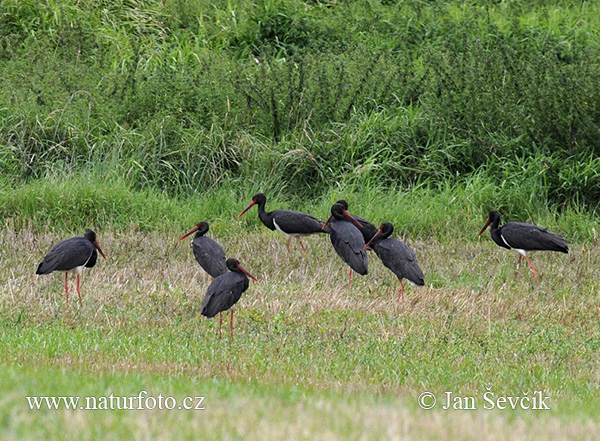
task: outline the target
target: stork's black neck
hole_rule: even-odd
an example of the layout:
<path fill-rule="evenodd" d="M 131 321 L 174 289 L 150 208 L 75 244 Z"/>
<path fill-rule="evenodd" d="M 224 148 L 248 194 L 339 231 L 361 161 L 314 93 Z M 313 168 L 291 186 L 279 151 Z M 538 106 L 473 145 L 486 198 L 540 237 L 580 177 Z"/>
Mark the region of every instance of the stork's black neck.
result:
<path fill-rule="evenodd" d="M 504 241 L 501 236 L 501 232 L 502 228 L 498 228 L 498 221 L 496 221 L 496 225 L 495 226 L 493 222 L 491 225 L 491 229 L 490 233 L 493 240 L 496 244 L 502 247 L 509 249 L 511 249 Z"/>
<path fill-rule="evenodd" d="M 379 230 L 379 234 L 378 234 L 373 238 L 373 242 L 376 243 L 382 240 L 386 239 L 390 237 L 394 230 L 393 224 L 389 223 L 385 223 L 383 224 L 382 224 Z"/>
<path fill-rule="evenodd" d="M 255 203 L 258 207 L 258 214 L 259 218 L 264 225 L 271 230 L 276 230 L 273 222 L 274 212 L 267 212 L 265 208 L 266 202 L 264 199 L 260 199 Z"/>
<path fill-rule="evenodd" d="M 488 216 L 491 226 L 491 231 L 498 230 L 499 228 L 500 219 L 500 215 L 498 211 L 491 211 Z"/>
<path fill-rule="evenodd" d="M 502 228 L 499 227 L 500 220 L 500 216 L 499 212 L 495 211 L 491 211 L 488 216 L 490 223 L 490 230 L 491 236 L 494 242 L 498 245 L 505 248 L 510 249 L 510 248 L 504 241 L 501 236 L 501 232 Z"/>

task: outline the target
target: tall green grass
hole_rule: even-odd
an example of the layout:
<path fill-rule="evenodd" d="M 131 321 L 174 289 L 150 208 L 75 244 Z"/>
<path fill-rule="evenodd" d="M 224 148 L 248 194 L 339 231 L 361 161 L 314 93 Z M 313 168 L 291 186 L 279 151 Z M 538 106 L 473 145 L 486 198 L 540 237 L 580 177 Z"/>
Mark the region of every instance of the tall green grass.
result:
<path fill-rule="evenodd" d="M 5 226 L 11 229 L 80 233 L 86 229 L 128 231 L 182 231 L 191 227 L 201 220 L 207 220 L 217 230 L 238 236 L 254 229 L 263 229 L 254 210 L 238 221 L 237 216 L 250 201 L 253 194 L 259 191 L 267 192 L 267 211 L 282 208 L 308 212 L 324 220 L 329 216 L 331 205 L 342 197 L 349 202 L 351 212 L 366 218 L 375 224 L 390 222 L 394 224 L 399 235 L 415 239 L 435 238 L 444 242 L 477 240 L 473 223 L 482 226 L 489 211 L 500 210 L 504 221 L 526 221 L 545 226 L 562 234 L 571 242 L 587 242 L 595 240 L 600 229 L 597 218 L 581 208 L 567 206 L 560 209 L 548 208 L 545 183 L 542 177 L 534 181 L 527 175 L 537 173 L 537 165 L 531 164 L 524 170 L 507 176 L 505 180 L 496 182 L 483 172 L 455 183 L 423 184 L 391 188 L 374 185 L 361 185 L 355 181 L 334 185 L 317 198 L 297 196 L 288 198 L 282 183 L 279 192 L 266 190 L 260 181 L 219 187 L 206 191 L 177 196 L 149 188 L 141 190 L 115 175 L 101 175 L 92 173 L 57 175 L 15 187 L 0 179 L 0 216 Z"/>
<path fill-rule="evenodd" d="M 0 76 L 0 173 L 11 188 L 36 180 L 60 176 L 77 180 L 80 174 L 108 175 L 135 191 L 159 191 L 174 197 L 222 191 L 250 192 L 250 186 L 290 198 L 326 198 L 332 188 L 375 188 L 387 191 L 423 186 L 434 188 L 485 179 L 497 187 L 496 205 L 523 212 L 542 201 L 553 210 L 571 209 L 592 212 L 599 210 L 600 98 L 600 6 L 587 2 L 457 2 L 302 2 L 298 0 L 217 3 L 178 0 L 105 3 L 88 0 L 75 3 L 7 0 L 0 5 Z"/>

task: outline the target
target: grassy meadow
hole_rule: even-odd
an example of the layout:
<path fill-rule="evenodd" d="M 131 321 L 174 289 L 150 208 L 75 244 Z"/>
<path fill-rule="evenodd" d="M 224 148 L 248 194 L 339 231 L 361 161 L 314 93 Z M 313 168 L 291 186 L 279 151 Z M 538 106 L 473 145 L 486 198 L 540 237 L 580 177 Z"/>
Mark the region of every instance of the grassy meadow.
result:
<path fill-rule="evenodd" d="M 599 439 L 600 262 L 600 5 L 574 0 L 534 1 L 258 1 L 152 0 L 126 1 L 6 0 L 0 3 L 0 280 L 0 439 L 120 439 L 151 440 L 184 439 L 466 440 Z M 267 209 L 294 209 L 327 219 L 332 202 L 344 197 L 352 212 L 375 223 L 393 222 L 396 236 L 414 248 L 425 274 L 425 287 L 407 286 L 404 303 L 397 301 L 398 280 L 371 252 L 367 277 L 355 275 L 350 289 L 347 269 L 323 234 L 307 238 L 308 256 L 294 243 L 288 256 L 284 236 L 260 225 L 255 208 L 238 220 L 237 216 L 259 190 L 267 195 Z M 176 240 L 200 220 L 210 222 L 210 235 L 257 278 L 236 306 L 235 339 L 228 338 L 228 314 L 224 316 L 223 339 L 217 337 L 218 320 L 200 317 L 200 305 L 210 280 L 193 259 L 189 240 Z M 492 209 L 500 211 L 504 221 L 534 222 L 564 236 L 570 242 L 570 254 L 530 253 L 541 280 L 536 284 L 525 263 L 515 277 L 516 253 L 496 247 L 488 234 L 476 237 Z M 107 257 L 83 275 L 81 308 L 71 281 L 71 305 L 65 306 L 63 274 L 35 276 L 35 268 L 53 243 L 81 233 L 92 227 Z M 144 390 L 152 397 L 203 397 L 203 410 L 29 409 L 27 396 L 136 397 Z M 485 392 L 496 398 L 548 396 L 548 409 L 486 409 Z M 446 392 L 473 399 L 476 409 L 444 409 Z M 434 409 L 419 408 L 418 398 L 426 391 L 438 398 Z"/>
<path fill-rule="evenodd" d="M 514 278 L 515 255 L 501 250 L 488 239 L 441 243 L 434 239 L 406 240 L 416 249 L 426 275 L 426 288 L 407 287 L 405 303 L 397 302 L 397 280 L 372 256 L 369 276 L 355 277 L 352 289 L 348 290 L 347 269 L 322 236 L 308 239 L 309 257 L 296 246 L 287 258 L 285 240 L 261 226 L 244 229 L 244 220 L 233 221 L 242 233 L 216 236 L 231 255 L 238 256 L 257 279 L 238 303 L 234 341 L 227 338 L 227 316 L 222 340 L 217 337 L 218 320 L 207 320 L 199 315 L 201 300 L 210 280 L 194 261 L 188 243 L 175 243 L 180 231 L 166 233 L 130 231 L 102 233 L 99 241 L 109 258 L 87 273 L 83 283 L 84 306 L 80 308 L 73 296 L 70 308 L 65 307 L 62 275 L 35 276 L 32 269 L 58 235 L 27 230 L 2 233 L 2 333 L 4 368 L 2 418 L 7 439 L 59 437 L 67 429 L 79 438 L 194 439 L 198 433 L 211 432 L 216 440 L 260 436 L 270 439 L 471 439 L 475 437 L 523 439 L 594 439 L 598 434 L 598 366 L 599 328 L 596 318 L 600 304 L 598 279 L 593 276 L 599 264 L 598 242 L 574 245 L 569 256 L 536 253 L 533 258 L 541 277 L 537 286 L 526 268 Z M 162 410 L 160 418 L 148 410 L 76 410 L 30 411 L 25 395 L 136 396 L 142 389 L 154 396 L 205 396 L 205 411 Z M 543 390 L 551 410 L 483 410 L 486 386 L 499 397 Z M 442 402 L 445 391 L 476 397 L 478 410 L 422 410 L 417 405 L 417 396 L 429 390 Z M 482 219 L 470 219 L 474 233 Z"/>

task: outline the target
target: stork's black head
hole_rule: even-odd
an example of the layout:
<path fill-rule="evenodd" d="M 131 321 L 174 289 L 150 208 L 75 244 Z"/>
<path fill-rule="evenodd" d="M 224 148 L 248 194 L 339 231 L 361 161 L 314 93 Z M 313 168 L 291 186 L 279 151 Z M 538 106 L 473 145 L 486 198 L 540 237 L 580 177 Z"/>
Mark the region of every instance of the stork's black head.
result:
<path fill-rule="evenodd" d="M 338 220 L 347 220 L 351 222 L 360 228 L 364 227 L 350 215 L 343 205 L 337 202 L 331 206 L 331 216 L 323 227 L 323 230 L 330 222 L 332 217 Z"/>
<path fill-rule="evenodd" d="M 200 236 L 206 234 L 209 230 L 209 226 L 208 222 L 204 221 L 202 221 L 197 224 L 197 231 L 196 236 Z"/>
<path fill-rule="evenodd" d="M 204 221 L 201 221 L 192 229 L 181 237 L 179 238 L 179 242 L 180 241 L 195 232 L 197 232 L 195 236 L 196 237 L 202 236 L 203 235 L 207 232 L 209 231 L 209 226 L 208 222 Z"/>
<path fill-rule="evenodd" d="M 381 236 L 388 237 L 393 233 L 394 229 L 393 224 L 388 222 L 384 223 L 380 226 Z"/>
<path fill-rule="evenodd" d="M 237 272 L 242 273 L 256 281 L 258 281 L 255 277 L 250 274 L 240 263 L 237 259 L 233 258 L 229 258 L 226 262 L 226 265 L 229 270 L 233 272 Z"/>
<path fill-rule="evenodd" d="M 331 206 L 331 215 L 335 218 L 339 220 L 343 220 L 344 218 L 344 213 L 346 210 L 344 206 L 341 203 L 337 202 Z"/>
<path fill-rule="evenodd" d="M 89 229 L 87 229 L 83 236 L 88 240 L 93 243 L 96 242 L 97 238 L 95 232 Z"/>
<path fill-rule="evenodd" d="M 493 228 L 497 228 L 499 224 L 500 220 L 500 213 L 497 211 L 493 210 L 492 212 L 491 210 L 488 216 L 488 217 Z"/>
<path fill-rule="evenodd" d="M 345 209 L 343 210 L 348 210 L 348 206 L 349 208 L 347 201 L 343 199 L 341 199 L 337 201 L 336 204 L 340 204 Z"/>
<path fill-rule="evenodd" d="M 255 204 L 261 205 L 265 203 L 266 203 L 266 196 L 262 193 L 256 193 L 252 198 L 252 202 L 253 200 Z"/>
<path fill-rule="evenodd" d="M 388 222 L 382 224 L 377 232 L 370 240 L 365 246 L 365 248 L 369 247 L 378 242 L 389 237 L 393 233 L 394 229 L 393 225 Z"/>
<path fill-rule="evenodd" d="M 492 228 L 492 232 L 498 228 L 500 220 L 500 213 L 494 210 L 489 212 L 488 218 L 484 226 L 481 230 L 478 235 L 478 237 L 481 236 L 486 229 L 491 224 Z"/>
<path fill-rule="evenodd" d="M 88 240 L 93 243 L 96 249 L 97 249 L 104 259 L 107 259 L 106 255 L 103 252 L 98 243 L 95 232 L 89 229 L 84 233 L 84 237 Z"/>
<path fill-rule="evenodd" d="M 258 205 L 260 210 L 260 206 L 264 208 L 264 206 L 266 202 L 266 196 L 262 193 L 258 193 L 253 196 L 251 201 L 247 207 L 238 215 L 238 219 L 239 218 L 244 214 L 252 207 L 255 205 Z"/>

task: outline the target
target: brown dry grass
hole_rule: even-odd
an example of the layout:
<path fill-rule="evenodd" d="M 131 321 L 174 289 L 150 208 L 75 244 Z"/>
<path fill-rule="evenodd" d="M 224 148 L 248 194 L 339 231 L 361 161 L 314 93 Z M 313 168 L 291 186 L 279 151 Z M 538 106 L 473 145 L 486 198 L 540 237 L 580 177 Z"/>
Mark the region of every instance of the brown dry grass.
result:
<path fill-rule="evenodd" d="M 86 273 L 82 285 L 84 304 L 81 309 L 75 300 L 66 310 L 62 275 L 35 276 L 36 265 L 50 246 L 60 239 L 52 234 L 0 231 L 3 332 L 12 346 L 4 349 L 8 363 L 65 368 L 83 375 L 102 376 L 113 373 L 191 378 L 206 386 L 206 379 L 262 385 L 268 389 L 255 395 L 220 398 L 218 388 L 213 389 L 213 419 L 195 418 L 178 412 L 169 417 L 170 428 L 186 422 L 186 435 L 194 430 L 215 431 L 218 439 L 236 439 L 242 433 L 253 438 L 269 432 L 271 439 L 346 439 L 350 432 L 357 439 L 501 439 L 536 439 L 533 428 L 542 424 L 545 439 L 588 439 L 598 431 L 593 404 L 573 423 L 560 410 L 579 406 L 567 403 L 595 396 L 600 376 L 600 364 L 594 350 L 599 347 L 597 319 L 600 308 L 599 283 L 595 272 L 600 266 L 598 242 L 573 246 L 570 254 L 534 253 L 532 257 L 542 280 L 537 286 L 526 267 L 514 278 L 515 255 L 500 249 L 489 241 L 445 244 L 432 240 L 412 242 L 426 274 L 426 287 L 407 287 L 405 304 L 396 302 L 397 280 L 371 253 L 369 276 L 354 276 L 352 288 L 348 289 L 348 270 L 333 251 L 326 236 L 308 238 L 309 257 L 295 243 L 288 258 L 284 238 L 261 228 L 246 235 L 217 238 L 229 255 L 237 257 L 260 282 L 252 283 L 237 306 L 235 342 L 216 339 L 216 323 L 199 316 L 199 306 L 210 280 L 193 259 L 188 241 L 177 244 L 178 233 L 101 232 L 98 239 L 108 258 Z M 549 413 L 422 411 L 414 404 L 420 390 L 450 390 L 481 395 L 490 383 L 496 392 L 514 393 L 544 388 L 558 408 Z M 149 424 L 144 412 L 123 418 L 124 424 L 138 426 L 139 439 L 165 439 L 158 425 Z M 76 434 L 97 417 L 78 414 L 74 419 L 61 416 Z M 244 417 L 227 423 L 214 418 L 232 406 L 248 410 Z M 272 396 L 271 387 L 306 391 L 295 401 Z"/>

